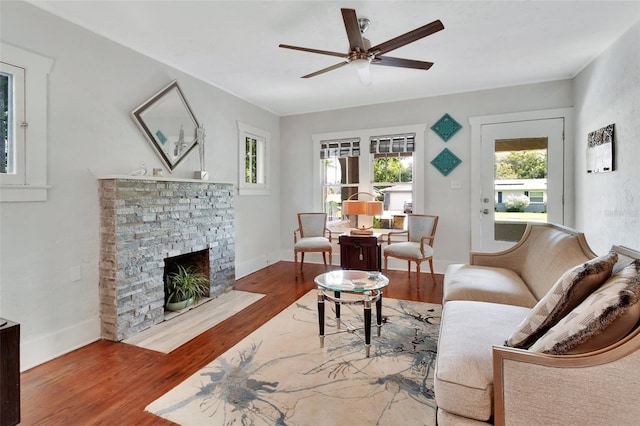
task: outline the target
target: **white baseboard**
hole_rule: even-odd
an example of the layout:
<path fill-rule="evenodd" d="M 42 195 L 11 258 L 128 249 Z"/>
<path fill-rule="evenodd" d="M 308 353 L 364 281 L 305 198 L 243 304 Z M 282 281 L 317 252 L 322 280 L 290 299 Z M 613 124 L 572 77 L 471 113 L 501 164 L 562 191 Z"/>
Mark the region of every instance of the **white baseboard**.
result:
<path fill-rule="evenodd" d="M 236 277 L 239 278 L 250 274 L 270 265 L 280 260 L 283 261 L 293 262 L 294 258 L 291 250 L 280 250 L 279 256 L 268 259 L 266 255 L 243 263 L 236 264 Z M 434 259 L 434 266 L 435 273 L 442 274 L 450 264 L 461 262 Z M 407 270 L 407 262 L 393 258 L 389 258 L 389 263 L 388 268 L 392 270 Z M 323 264 L 322 253 L 307 253 L 305 256 L 305 263 Z M 340 254 L 335 252 L 332 254 L 332 265 L 336 266 L 340 266 Z M 430 273 L 428 262 L 424 262 L 421 266 L 421 273 Z M 412 262 L 411 270 L 415 271 L 415 263 Z M 384 257 L 381 260 L 381 268 L 384 264 Z M 298 261 L 301 261 L 299 256 Z"/>
<path fill-rule="evenodd" d="M 100 339 L 100 319 L 97 317 L 58 331 L 54 333 L 21 343 L 20 348 L 20 371 L 22 372 L 86 345 L 94 342 Z"/>

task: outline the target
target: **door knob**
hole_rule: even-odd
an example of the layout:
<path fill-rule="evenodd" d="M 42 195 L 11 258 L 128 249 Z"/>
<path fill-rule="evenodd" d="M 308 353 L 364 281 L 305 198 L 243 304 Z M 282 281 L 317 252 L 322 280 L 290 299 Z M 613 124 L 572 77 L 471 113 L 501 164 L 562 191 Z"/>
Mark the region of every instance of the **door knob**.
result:
<path fill-rule="evenodd" d="M 489 209 L 485 208 L 486 209 L 481 210 L 481 214 L 482 213 L 486 215 L 490 214 L 489 213 Z"/>

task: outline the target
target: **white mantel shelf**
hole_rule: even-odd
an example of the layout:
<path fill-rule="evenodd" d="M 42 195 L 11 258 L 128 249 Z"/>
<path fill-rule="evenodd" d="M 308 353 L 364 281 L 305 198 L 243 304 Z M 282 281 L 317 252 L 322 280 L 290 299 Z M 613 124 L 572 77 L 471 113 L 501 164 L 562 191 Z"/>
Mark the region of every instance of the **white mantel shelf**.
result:
<path fill-rule="evenodd" d="M 218 182 L 207 180 L 193 179 L 181 178 L 177 178 L 168 176 L 136 175 L 108 175 L 96 178 L 99 180 L 104 180 L 125 179 L 130 180 L 153 181 L 180 182 L 199 183 L 221 184 L 225 184 L 234 185 L 233 183 L 223 182 Z"/>

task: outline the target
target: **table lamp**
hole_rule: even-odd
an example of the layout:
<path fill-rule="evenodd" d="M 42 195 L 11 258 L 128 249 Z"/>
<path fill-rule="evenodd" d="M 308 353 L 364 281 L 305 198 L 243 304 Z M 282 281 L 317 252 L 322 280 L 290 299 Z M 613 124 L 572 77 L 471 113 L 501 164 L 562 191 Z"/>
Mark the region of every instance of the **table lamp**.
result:
<path fill-rule="evenodd" d="M 378 216 L 383 214 L 383 202 L 375 200 L 375 196 L 373 194 L 365 192 L 359 192 L 352 195 L 342 203 L 342 211 L 343 215 L 359 215 Z M 372 227 L 365 228 L 364 224 L 361 228 L 352 229 L 350 233 L 353 235 L 373 235 Z M 370 196 L 374 201 L 357 200 L 358 194 L 364 194 Z"/>

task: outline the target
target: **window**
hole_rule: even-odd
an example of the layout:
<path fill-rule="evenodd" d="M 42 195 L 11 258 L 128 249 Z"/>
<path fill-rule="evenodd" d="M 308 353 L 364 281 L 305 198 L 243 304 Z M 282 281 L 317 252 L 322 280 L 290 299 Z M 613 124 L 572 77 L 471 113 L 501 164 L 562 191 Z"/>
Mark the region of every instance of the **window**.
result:
<path fill-rule="evenodd" d="M 257 160 L 264 155 L 265 145 L 265 140 L 261 138 L 258 140 L 257 138 L 250 136 L 245 136 L 245 183 L 254 184 L 264 184 L 266 179 L 263 169 L 263 163 Z"/>
<path fill-rule="evenodd" d="M 328 221 L 338 220 L 342 220 L 341 208 L 342 202 L 347 199 L 352 195 L 358 192 L 358 185 L 360 181 L 359 170 L 360 140 L 358 137 L 353 139 L 335 140 L 322 140 L 320 146 L 320 154 L 322 181 L 322 195 L 323 211 L 327 213 Z"/>
<path fill-rule="evenodd" d="M 266 195 L 270 194 L 270 178 L 269 173 L 270 151 L 270 133 L 239 122 L 238 121 L 239 141 L 239 195 Z"/>
<path fill-rule="evenodd" d="M 377 199 L 384 202 L 384 214 L 373 227 L 389 228 L 393 226 L 391 221 L 394 215 L 399 215 L 413 210 L 413 154 L 415 147 L 415 133 L 384 136 L 374 136 L 370 138 L 370 153 L 372 157 L 372 187 Z"/>
<path fill-rule="evenodd" d="M 15 127 L 24 121 L 24 113 L 23 96 L 15 96 L 15 93 L 24 93 L 24 69 L 12 66 L 4 63 L 0 63 L 0 110 L 1 114 L 0 121 L 0 174 L 13 178 L 16 174 L 16 165 L 18 153 L 16 148 L 20 148 L 20 163 L 24 162 L 24 132 L 17 132 Z M 16 105 L 16 101 L 22 104 L 23 105 Z"/>
<path fill-rule="evenodd" d="M 529 191 L 528 197 L 529 196 L 530 203 L 543 203 L 544 201 L 544 192 L 542 191 Z"/>
<path fill-rule="evenodd" d="M 54 61 L 0 42 L 0 111 L 2 120 L 0 130 L 0 202 L 20 201 L 47 201 L 47 77 Z"/>
<path fill-rule="evenodd" d="M 325 211 L 334 222 L 342 222 L 341 212 L 342 202 L 357 192 L 366 192 L 385 202 L 384 223 L 390 225 L 394 215 L 403 215 L 405 210 L 417 213 L 423 212 L 425 208 L 424 195 L 424 162 L 425 154 L 424 142 L 426 125 L 419 124 L 385 128 L 356 130 L 317 134 L 312 135 L 314 146 L 313 172 L 315 177 L 313 189 L 314 203 L 312 207 L 315 211 Z M 362 216 L 363 225 L 371 225 L 371 217 Z M 343 227 L 338 223 L 329 223 L 329 227 Z M 395 191 L 395 195 L 388 194 Z"/>

